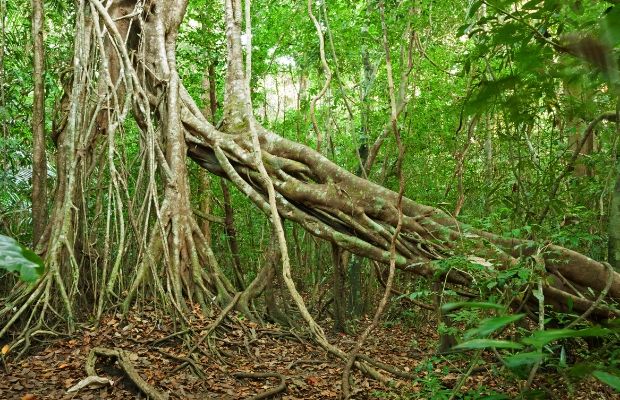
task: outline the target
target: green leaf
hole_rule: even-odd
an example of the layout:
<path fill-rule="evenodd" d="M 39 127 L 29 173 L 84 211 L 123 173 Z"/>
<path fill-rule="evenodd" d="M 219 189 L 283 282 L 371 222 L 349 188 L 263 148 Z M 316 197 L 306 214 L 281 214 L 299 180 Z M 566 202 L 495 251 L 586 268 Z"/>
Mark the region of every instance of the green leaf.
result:
<path fill-rule="evenodd" d="M 604 383 L 610 386 L 617 391 L 620 391 L 620 377 L 608 373 L 603 371 L 597 370 L 591 374 Z"/>
<path fill-rule="evenodd" d="M 419 298 L 423 298 L 432 295 L 432 291 L 427 290 L 423 290 L 421 291 L 417 291 L 412 293 L 407 296 L 408 297 L 413 300 Z"/>
<path fill-rule="evenodd" d="M 602 22 L 602 28 L 605 38 L 610 45 L 614 46 L 620 43 L 620 7 L 613 7 L 605 16 Z"/>
<path fill-rule="evenodd" d="M 507 367 L 512 369 L 526 365 L 531 365 L 543 360 L 547 355 L 543 353 L 539 352 L 528 352 L 524 353 L 518 353 L 504 358 L 504 361 Z"/>
<path fill-rule="evenodd" d="M 444 312 L 453 311 L 451 310 L 462 308 L 472 308 L 493 309 L 504 310 L 504 306 L 498 304 L 486 302 L 455 302 L 451 303 L 447 303 L 441 306 L 441 310 Z"/>
<path fill-rule="evenodd" d="M 467 339 L 474 337 L 484 337 L 489 335 L 495 331 L 505 326 L 521 319 L 526 315 L 524 314 L 519 314 L 515 315 L 503 316 L 498 317 L 490 318 L 483 320 L 478 327 L 469 330 L 464 334 L 464 338 Z"/>
<path fill-rule="evenodd" d="M 22 246 L 14 239 L 8 236 L 0 235 L 0 268 L 4 269 L 10 272 L 18 272 L 21 280 L 28 282 L 34 282 L 41 276 L 44 271 L 44 267 L 43 260 L 32 251 Z"/>
<path fill-rule="evenodd" d="M 472 24 L 464 24 L 459 27 L 456 32 L 456 36 L 459 37 L 466 34 L 467 33 L 469 33 L 472 27 Z"/>
<path fill-rule="evenodd" d="M 589 362 L 579 362 L 570 367 L 567 371 L 568 375 L 573 378 L 577 378 L 580 379 L 591 374 L 593 370 L 595 370 L 597 366 Z"/>
<path fill-rule="evenodd" d="M 39 276 L 42 275 L 45 270 L 44 263 L 42 259 L 35 252 L 28 248 L 20 245 L 24 257 L 31 262 L 37 265 L 36 271 Z"/>
<path fill-rule="evenodd" d="M 478 10 L 481 6 L 482 5 L 482 1 L 480 0 L 473 2 L 469 9 L 467 13 L 467 19 L 469 19 L 473 18 Z"/>
<path fill-rule="evenodd" d="M 523 343 L 539 348 L 553 341 L 566 338 L 578 337 L 606 336 L 614 332 L 613 330 L 602 328 L 598 328 L 594 327 L 581 330 L 565 329 L 560 329 L 540 331 L 535 332 L 530 336 L 522 340 Z"/>
<path fill-rule="evenodd" d="M 529 10 L 537 8 L 538 4 L 542 2 L 542 0 L 531 0 L 524 4 L 522 8 L 525 10 Z"/>
<path fill-rule="evenodd" d="M 521 349 L 524 347 L 520 344 L 515 342 L 505 340 L 483 339 L 474 339 L 462 343 L 454 347 L 454 349 L 479 349 L 495 347 L 493 348 L 517 349 Z"/>
<path fill-rule="evenodd" d="M 566 356 L 566 351 L 564 346 L 562 346 L 561 349 L 560 355 L 559 364 L 562 368 L 566 368 L 567 367 Z"/>

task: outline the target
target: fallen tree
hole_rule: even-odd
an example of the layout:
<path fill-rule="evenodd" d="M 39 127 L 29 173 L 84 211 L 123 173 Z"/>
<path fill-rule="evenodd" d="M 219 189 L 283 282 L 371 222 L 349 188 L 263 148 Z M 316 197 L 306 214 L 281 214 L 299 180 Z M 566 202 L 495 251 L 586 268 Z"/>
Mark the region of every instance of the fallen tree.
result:
<path fill-rule="evenodd" d="M 320 153 L 306 146 L 286 139 L 260 126 L 246 105 L 250 103 L 246 78 L 242 70 L 241 46 L 239 36 L 240 16 L 228 15 L 227 101 L 222 131 L 217 129 L 207 121 L 186 91 L 181 89 L 181 120 L 185 130 L 189 156 L 209 171 L 230 180 L 262 210 L 269 215 L 267 196 L 267 183 L 260 175 L 252 151 L 250 126 L 254 125 L 259 139 L 262 162 L 277 193 L 276 200 L 280 216 L 298 223 L 313 235 L 326 239 L 353 253 L 386 263 L 390 260 L 390 242 L 398 223 L 398 194 L 340 168 Z M 620 299 L 620 275 L 604 263 L 600 263 L 574 251 L 550 244 L 539 244 L 533 241 L 505 238 L 464 225 L 437 208 L 426 206 L 405 198 L 402 202 L 402 229 L 396 241 L 396 265 L 401 269 L 432 278 L 437 272 L 433 262 L 449 257 L 464 249 L 501 269 L 513 266 L 524 258 L 533 257 L 550 275 L 543 285 L 546 300 L 560 310 L 567 310 L 570 303 L 576 311 L 587 312 L 595 300 L 584 295 L 587 287 L 599 292 L 604 291 L 613 299 Z M 448 271 L 447 276 L 451 282 L 466 285 L 470 283 L 470 276 L 458 271 Z M 593 314 L 602 317 L 619 315 L 617 310 L 597 307 Z M 239 1 L 231 1 L 229 6 L 232 11 L 242 6 Z"/>

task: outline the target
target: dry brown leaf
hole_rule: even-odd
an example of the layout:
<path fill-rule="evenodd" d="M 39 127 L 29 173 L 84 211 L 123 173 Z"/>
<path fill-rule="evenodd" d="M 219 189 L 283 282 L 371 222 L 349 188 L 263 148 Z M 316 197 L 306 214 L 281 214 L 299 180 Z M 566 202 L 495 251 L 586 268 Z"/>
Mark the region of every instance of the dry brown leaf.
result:
<path fill-rule="evenodd" d="M 319 382 L 320 379 L 318 377 L 312 376 L 310 376 L 306 378 L 306 382 L 310 385 L 314 386 L 315 385 Z"/>
<path fill-rule="evenodd" d="M 67 390 L 68 393 L 76 392 L 80 390 L 89 386 L 95 388 L 107 385 L 113 386 L 114 382 L 106 378 L 101 377 L 97 376 L 89 376 L 83 379 L 75 385 Z"/>
<path fill-rule="evenodd" d="M 20 400 L 36 400 L 36 396 L 32 394 L 26 394 L 20 398 L 22 399 Z"/>

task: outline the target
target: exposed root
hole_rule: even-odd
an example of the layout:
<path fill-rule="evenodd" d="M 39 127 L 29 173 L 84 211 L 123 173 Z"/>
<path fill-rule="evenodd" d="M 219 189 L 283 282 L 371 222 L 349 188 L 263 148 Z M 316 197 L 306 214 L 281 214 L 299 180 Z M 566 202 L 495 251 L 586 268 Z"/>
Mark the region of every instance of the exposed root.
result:
<path fill-rule="evenodd" d="M 15 326 L 19 326 L 19 331 L 14 338 L 11 348 L 12 353 L 19 349 L 15 359 L 19 359 L 27 352 L 31 345 L 31 339 L 36 336 L 41 336 L 45 335 L 56 336 L 60 334 L 51 329 L 46 326 L 46 319 L 48 312 L 52 312 L 60 318 L 62 318 L 54 308 L 50 300 L 53 290 L 65 289 L 62 280 L 54 279 L 53 271 L 48 270 L 44 276 L 36 283 L 33 285 L 22 284 L 21 288 L 15 291 L 14 295 L 7 299 L 5 307 L 0 312 L 0 320 L 4 319 L 7 321 L 0 331 L 0 338 L 7 334 Z M 56 287 L 55 284 L 60 284 L 62 287 Z M 64 302 L 65 296 L 60 296 Z"/>
<path fill-rule="evenodd" d="M 388 364 L 380 362 L 369 357 L 363 354 L 357 354 L 356 357 L 365 361 L 377 368 L 381 369 L 396 376 L 400 378 L 407 379 L 414 379 L 418 377 L 416 374 L 412 374 L 407 372 Z"/>
<path fill-rule="evenodd" d="M 606 296 L 611 286 L 613 281 L 614 271 L 611 265 L 607 262 L 603 262 L 603 265 L 607 268 L 608 272 L 607 280 L 604 289 L 600 293 L 597 299 L 593 301 L 589 308 L 584 312 L 577 318 L 570 323 L 566 328 L 567 329 L 574 327 L 576 324 L 585 319 L 597 308 Z"/>
<path fill-rule="evenodd" d="M 111 349 L 100 347 L 94 347 L 90 352 L 86 364 L 86 371 L 89 376 L 97 376 L 95 369 L 97 358 L 99 356 L 116 358 L 119 365 L 128 377 L 145 395 L 154 400 L 166 400 L 169 398 L 168 394 L 160 392 L 147 382 L 138 374 L 130 360 L 130 356 L 129 353 L 121 349 Z"/>
<path fill-rule="evenodd" d="M 247 372 L 238 372 L 231 374 L 235 377 L 241 379 L 245 378 L 250 379 L 279 378 L 279 384 L 275 387 L 259 393 L 255 395 L 248 398 L 248 400 L 257 400 L 264 399 L 268 398 L 285 391 L 286 389 L 285 377 L 283 375 L 276 372 L 253 373 Z"/>
<path fill-rule="evenodd" d="M 173 374 L 187 366 L 191 367 L 193 372 L 198 378 L 202 379 L 205 377 L 205 373 L 203 369 L 199 366 L 197 362 L 191 358 L 191 355 L 187 357 L 182 357 L 174 355 L 164 351 L 159 348 L 154 349 L 159 353 L 168 358 L 177 361 L 181 362 L 182 364 L 175 368 L 172 373 Z"/>
<path fill-rule="evenodd" d="M 325 360 L 305 359 L 298 359 L 300 360 L 295 360 L 288 364 L 287 369 L 291 369 L 296 366 L 298 365 L 305 364 L 323 364 L 329 362 Z"/>
<path fill-rule="evenodd" d="M 201 336 L 198 340 L 192 347 L 189 352 L 189 354 L 193 353 L 205 340 L 209 338 L 213 331 L 223 322 L 225 318 L 228 314 L 236 305 L 241 295 L 241 292 L 238 292 L 229 303 L 221 312 L 213 323 L 211 323 L 205 332 Z"/>

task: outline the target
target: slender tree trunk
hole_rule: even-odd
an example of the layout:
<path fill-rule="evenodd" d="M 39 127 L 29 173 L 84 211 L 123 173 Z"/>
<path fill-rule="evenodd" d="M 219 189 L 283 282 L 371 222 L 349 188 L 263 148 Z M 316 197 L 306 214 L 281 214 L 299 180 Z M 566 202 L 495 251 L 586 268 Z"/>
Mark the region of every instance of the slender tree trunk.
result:
<path fill-rule="evenodd" d="M 611 196 L 611 201 L 609 213 L 608 232 L 609 237 L 608 240 L 608 258 L 609 262 L 616 271 L 620 272 L 620 156 L 616 162 L 616 170 L 617 176 L 615 186 Z"/>
<path fill-rule="evenodd" d="M 362 300 L 362 277 L 363 257 L 355 255 L 350 257 L 349 268 L 349 280 L 350 284 L 349 305 L 349 311 L 352 317 L 357 317 L 361 316 L 364 310 L 364 303 Z"/>
<path fill-rule="evenodd" d="M 33 68 L 34 93 L 32 123 L 33 143 L 32 201 L 33 239 L 33 247 L 37 244 L 44 232 L 47 221 L 47 166 L 45 148 L 45 99 L 44 76 L 44 48 L 43 37 L 44 13 L 42 0 L 32 0 L 32 33 L 34 45 Z"/>
<path fill-rule="evenodd" d="M 205 116 L 211 123 L 215 124 L 216 113 L 218 109 L 217 95 L 217 91 L 216 82 L 217 78 L 215 70 L 216 64 L 215 62 L 211 62 L 208 67 L 203 81 L 203 94 L 205 106 L 204 109 Z"/>
<path fill-rule="evenodd" d="M 235 228 L 233 208 L 229 189 L 227 184 L 224 179 L 220 180 L 223 197 L 225 216 L 225 230 L 233 261 L 233 268 L 235 280 L 237 287 L 242 290 L 245 285 L 242 270 L 236 229 Z"/>
<path fill-rule="evenodd" d="M 217 109 L 216 86 L 215 63 L 210 63 L 205 73 L 203 81 L 203 96 L 205 105 L 203 109 L 203 113 L 206 119 L 212 123 L 215 123 L 215 116 Z M 201 168 L 200 175 L 200 180 L 202 183 L 202 190 L 203 194 L 200 209 L 208 216 L 211 212 L 211 178 L 209 172 Z M 210 221 L 204 218 L 201 225 L 201 229 L 209 247 L 211 245 L 211 236 Z"/>
<path fill-rule="evenodd" d="M 346 332 L 345 291 L 345 285 L 346 277 L 342 257 L 342 251 L 336 244 L 332 244 L 331 252 L 332 254 L 332 260 L 334 275 L 333 291 L 334 305 L 334 322 L 333 329 L 335 333 Z"/>
<path fill-rule="evenodd" d="M 444 314 L 441 310 L 441 297 L 440 293 L 443 289 L 441 284 L 438 280 L 433 283 L 434 296 L 433 294 L 437 317 L 437 322 L 438 326 L 443 324 L 444 329 L 448 329 L 452 327 L 452 322 L 450 317 Z M 457 343 L 456 338 L 452 335 L 446 332 L 440 332 L 439 338 L 438 349 L 439 352 L 445 352 L 451 349 Z"/>
<path fill-rule="evenodd" d="M 609 213 L 608 230 L 608 261 L 615 271 L 620 272 L 620 156 L 618 156 L 618 149 L 616 148 L 614 153 L 616 154 L 616 182 L 611 197 L 611 201 Z M 615 116 L 616 122 L 616 134 L 620 136 L 620 87 L 616 84 L 616 92 L 617 94 Z"/>
<path fill-rule="evenodd" d="M 491 187 L 493 183 L 494 173 L 494 163 L 493 130 L 494 127 L 491 123 L 492 118 L 487 113 L 486 117 L 485 130 L 485 140 L 484 144 L 485 158 L 485 180 L 487 185 Z M 491 198 L 485 195 L 484 202 L 484 208 L 487 213 L 491 213 Z"/>
<path fill-rule="evenodd" d="M 493 135 L 493 127 L 490 122 L 492 118 L 488 115 L 486 115 L 485 134 L 485 142 L 484 147 L 486 159 L 486 178 L 487 184 L 491 184 L 493 180 L 494 168 L 494 162 Z"/>
<path fill-rule="evenodd" d="M 620 272 L 620 175 L 619 173 L 612 196 L 612 200 L 610 210 L 609 227 L 608 225 L 609 233 L 609 249 L 608 254 L 609 262 L 616 271 Z"/>

